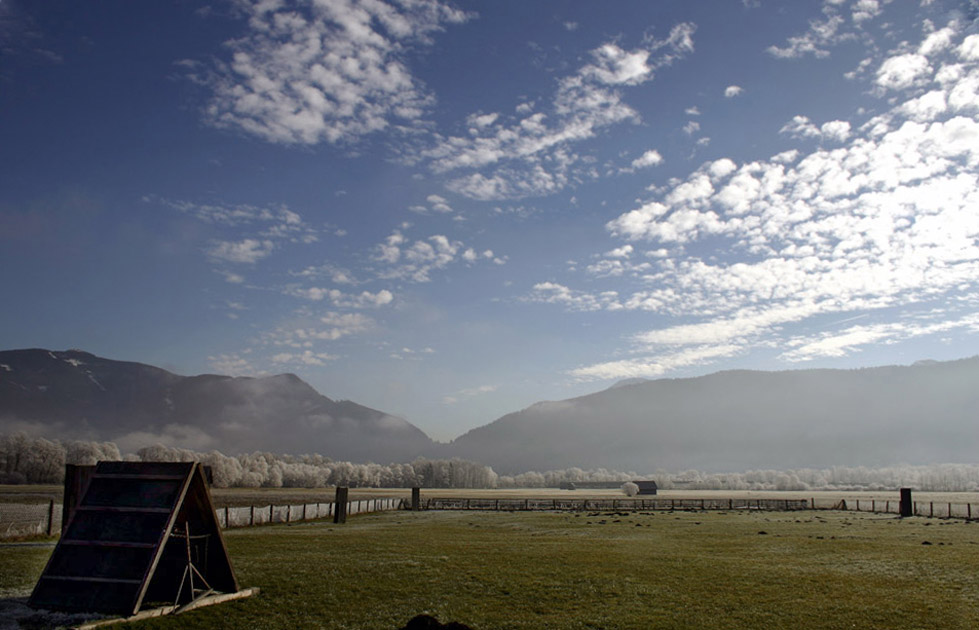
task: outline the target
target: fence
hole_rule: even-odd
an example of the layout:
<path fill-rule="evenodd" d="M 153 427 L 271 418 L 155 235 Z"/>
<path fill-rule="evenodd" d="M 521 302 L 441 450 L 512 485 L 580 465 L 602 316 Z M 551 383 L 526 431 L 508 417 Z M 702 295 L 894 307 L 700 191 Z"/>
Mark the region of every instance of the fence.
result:
<path fill-rule="evenodd" d="M 219 524 L 224 528 L 245 527 L 273 523 L 290 523 L 332 517 L 335 513 L 335 502 L 303 504 L 277 506 L 273 505 L 238 507 L 223 507 L 216 510 Z M 351 500 L 347 502 L 347 515 L 403 509 L 405 508 L 405 500 L 396 498 L 380 498 L 376 499 Z"/>
<path fill-rule="evenodd" d="M 842 500 L 817 504 L 816 499 L 665 499 L 486 499 L 464 498 L 431 498 L 422 503 L 423 509 L 436 510 L 553 511 L 622 510 L 628 511 L 651 510 L 749 510 L 786 511 L 814 509 L 839 510 L 899 514 L 900 504 L 897 500 L 858 499 L 849 501 Z M 973 510 L 973 504 L 942 502 L 913 502 L 913 515 L 926 517 L 973 519 L 973 514 L 979 519 L 979 509 Z"/>
<path fill-rule="evenodd" d="M 861 499 L 818 502 L 814 499 L 666 499 L 604 499 L 430 498 L 423 501 L 420 507 L 429 510 L 558 511 L 621 510 L 631 511 L 650 510 L 749 510 L 782 511 L 814 509 L 819 510 L 847 510 L 876 513 L 898 514 L 900 508 L 898 500 Z M 333 517 L 335 513 L 335 502 L 309 504 L 224 507 L 215 510 L 221 528 L 232 528 L 275 523 L 290 523 Z M 0 503 L 0 538 L 52 535 L 60 534 L 62 515 L 61 505 L 51 501 L 45 504 Z M 923 517 L 972 519 L 979 518 L 979 505 L 946 502 L 914 502 L 912 514 Z M 347 501 L 347 515 L 406 509 L 410 506 L 404 498 L 378 498 Z"/>
<path fill-rule="evenodd" d="M 556 511 L 623 510 L 629 511 L 650 510 L 801 510 L 810 508 L 809 501 L 805 499 L 594 499 L 502 499 L 446 498 L 431 498 L 423 502 L 424 509 L 441 510 Z"/>
<path fill-rule="evenodd" d="M 56 504 L 53 500 L 46 503 L 23 504 L 19 503 L 0 503 L 0 538 L 5 538 L 27 536 L 52 535 L 61 533 L 62 511 L 60 502 Z"/>
<path fill-rule="evenodd" d="M 288 523 L 333 517 L 336 504 L 329 502 L 309 504 L 232 507 L 216 508 L 218 523 L 223 528 L 243 527 L 273 523 Z M 56 536 L 60 534 L 62 523 L 62 504 L 51 501 L 47 504 L 0 503 L 0 538 L 39 536 Z M 347 501 L 347 515 L 403 509 L 407 506 L 403 499 L 388 498 L 379 498 Z"/>
<path fill-rule="evenodd" d="M 979 505 L 974 511 L 973 504 L 967 504 L 947 502 L 926 502 L 912 501 L 912 514 L 918 516 L 940 518 L 957 518 L 972 520 L 974 513 L 979 519 Z M 818 504 L 814 499 L 810 499 L 810 509 L 829 509 L 890 514 L 900 514 L 900 501 L 892 500 L 859 499 L 848 501 L 844 500 Z"/>

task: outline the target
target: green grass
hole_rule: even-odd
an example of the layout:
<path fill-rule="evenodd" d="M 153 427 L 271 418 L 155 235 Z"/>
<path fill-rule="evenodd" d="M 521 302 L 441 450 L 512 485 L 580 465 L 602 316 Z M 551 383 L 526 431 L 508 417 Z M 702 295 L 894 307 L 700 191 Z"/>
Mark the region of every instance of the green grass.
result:
<path fill-rule="evenodd" d="M 637 515 L 459 512 L 398 513 L 355 516 L 342 526 L 318 523 L 231 530 L 225 536 L 242 586 L 261 586 L 260 596 L 180 615 L 116 628 L 308 628 L 394 630 L 421 612 L 469 624 L 477 630 L 504 628 L 862 628 L 979 628 L 979 524 L 916 518 L 903 520 L 878 515 L 824 512 L 774 513 L 662 513 Z M 0 588 L 31 588 L 50 549 L 0 547 Z"/>

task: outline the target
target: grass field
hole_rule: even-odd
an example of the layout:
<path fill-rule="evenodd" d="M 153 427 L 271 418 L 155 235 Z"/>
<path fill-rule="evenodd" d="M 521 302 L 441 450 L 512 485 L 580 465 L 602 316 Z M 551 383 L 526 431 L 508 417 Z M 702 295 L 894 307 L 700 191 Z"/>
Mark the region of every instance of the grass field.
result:
<path fill-rule="evenodd" d="M 469 624 L 476 630 L 550 628 L 979 628 L 979 524 L 961 521 L 832 512 L 663 512 L 652 514 L 579 513 L 397 512 L 353 517 L 342 527 L 323 522 L 230 530 L 225 535 L 242 586 L 261 586 L 261 596 L 168 618 L 117 627 L 147 628 L 396 629 L 421 612 Z M 50 548 L 0 546 L 0 597 L 26 596 L 43 567 Z"/>

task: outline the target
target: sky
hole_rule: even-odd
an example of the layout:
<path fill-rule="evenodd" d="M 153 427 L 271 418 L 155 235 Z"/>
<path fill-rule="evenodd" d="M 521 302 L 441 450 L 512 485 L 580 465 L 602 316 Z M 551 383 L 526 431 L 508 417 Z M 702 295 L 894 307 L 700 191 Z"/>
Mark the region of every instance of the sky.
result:
<path fill-rule="evenodd" d="M 346 0 L 169 2 L 0 0 L 0 348 L 80 349 L 109 358 L 153 364 L 183 375 L 211 373 L 251 376 L 293 372 L 332 399 L 347 399 L 404 417 L 442 442 L 533 403 L 592 393 L 624 379 L 689 377 L 727 369 L 852 368 L 979 355 L 979 1 L 910 0 L 526 2 L 522 1 Z"/>

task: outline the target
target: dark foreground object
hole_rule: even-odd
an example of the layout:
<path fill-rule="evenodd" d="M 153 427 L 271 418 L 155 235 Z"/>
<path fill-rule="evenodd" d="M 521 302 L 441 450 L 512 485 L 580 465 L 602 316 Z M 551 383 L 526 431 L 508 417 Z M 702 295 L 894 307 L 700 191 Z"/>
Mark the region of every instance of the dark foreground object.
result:
<path fill-rule="evenodd" d="M 439 623 L 437 619 L 429 615 L 418 615 L 410 620 L 401 630 L 473 630 L 469 626 L 456 622 L 451 622 L 444 624 Z"/>

